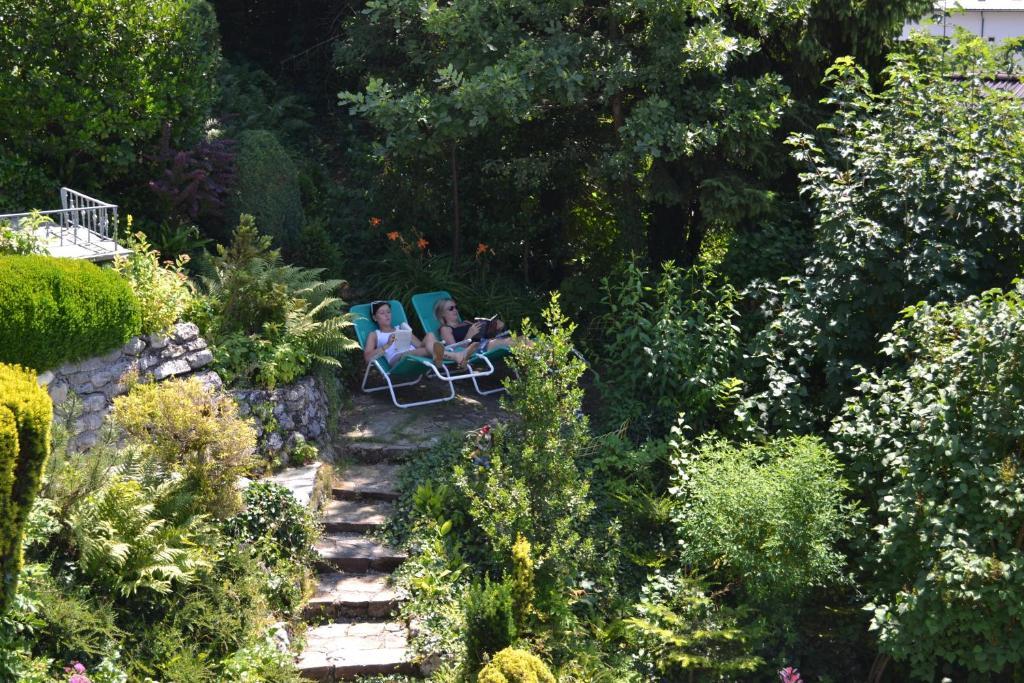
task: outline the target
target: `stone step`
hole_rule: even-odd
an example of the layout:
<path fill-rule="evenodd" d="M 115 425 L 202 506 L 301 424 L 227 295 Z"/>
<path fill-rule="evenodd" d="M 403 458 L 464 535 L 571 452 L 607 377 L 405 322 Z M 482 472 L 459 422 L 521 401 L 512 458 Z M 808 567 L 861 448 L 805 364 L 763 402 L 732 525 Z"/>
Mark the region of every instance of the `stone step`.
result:
<path fill-rule="evenodd" d="M 340 439 L 335 444 L 338 451 L 345 454 L 354 461 L 364 464 L 377 464 L 400 463 L 407 461 L 433 444 L 427 443 L 408 444 L 404 443 L 380 443 L 355 439 Z"/>
<path fill-rule="evenodd" d="M 307 679 L 327 682 L 349 680 L 362 676 L 389 674 L 417 674 L 417 667 L 409 660 L 408 635 L 405 625 L 395 622 L 339 622 L 311 628 L 305 632 L 306 646 L 296 662 L 301 673 Z"/>
<path fill-rule="evenodd" d="M 399 590 L 391 586 L 386 575 L 376 574 L 354 575 L 336 571 L 321 574 L 317 580 L 316 592 L 304 609 L 304 615 L 306 619 L 325 618 L 365 617 L 372 619 L 379 619 L 391 616 L 405 597 Z"/>
<path fill-rule="evenodd" d="M 393 513 L 394 505 L 388 502 L 363 499 L 361 500 L 332 500 L 324 508 L 322 520 L 326 531 L 331 532 L 365 532 L 372 531 L 382 526 Z"/>
<path fill-rule="evenodd" d="M 335 499 L 348 500 L 370 499 L 390 501 L 398 499 L 398 474 L 399 466 L 393 465 L 379 464 L 375 465 L 353 465 L 346 467 L 340 475 L 336 476 L 332 494 Z"/>
<path fill-rule="evenodd" d="M 406 555 L 395 549 L 382 545 L 363 535 L 346 533 L 330 533 L 323 536 L 315 548 L 323 565 L 349 573 L 384 572 L 391 572 L 406 559 Z"/>

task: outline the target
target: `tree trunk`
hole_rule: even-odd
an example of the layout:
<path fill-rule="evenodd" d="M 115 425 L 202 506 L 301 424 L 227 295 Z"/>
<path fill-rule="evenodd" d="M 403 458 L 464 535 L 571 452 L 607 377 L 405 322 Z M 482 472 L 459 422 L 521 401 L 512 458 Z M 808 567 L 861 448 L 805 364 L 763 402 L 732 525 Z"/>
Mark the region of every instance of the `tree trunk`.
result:
<path fill-rule="evenodd" d="M 458 167 L 455 143 L 453 141 L 451 150 L 452 189 L 453 207 L 453 262 L 458 264 L 462 250 L 462 242 L 460 212 L 459 191 Z"/>
<path fill-rule="evenodd" d="M 678 167 L 656 161 L 651 171 L 650 182 L 654 199 L 650 209 L 650 216 L 647 227 L 647 252 L 649 260 L 656 266 L 670 259 L 685 267 L 692 266 L 698 259 L 706 232 L 706 228 L 696 181 L 687 173 L 681 171 Z"/>
<path fill-rule="evenodd" d="M 651 206 L 650 216 L 647 227 L 647 251 L 648 257 L 652 264 L 657 265 L 670 260 L 679 261 L 683 253 L 686 240 L 687 216 L 682 203 L 669 201 L 659 202 Z"/>

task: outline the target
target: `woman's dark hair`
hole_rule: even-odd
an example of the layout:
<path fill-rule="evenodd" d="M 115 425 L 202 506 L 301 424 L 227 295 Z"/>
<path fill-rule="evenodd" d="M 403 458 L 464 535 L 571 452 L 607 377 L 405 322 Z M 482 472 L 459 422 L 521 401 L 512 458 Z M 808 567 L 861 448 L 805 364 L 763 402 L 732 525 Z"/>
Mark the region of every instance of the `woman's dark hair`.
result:
<path fill-rule="evenodd" d="M 390 306 L 389 301 L 377 301 L 371 302 L 371 317 L 376 315 L 379 309 L 384 306 Z"/>

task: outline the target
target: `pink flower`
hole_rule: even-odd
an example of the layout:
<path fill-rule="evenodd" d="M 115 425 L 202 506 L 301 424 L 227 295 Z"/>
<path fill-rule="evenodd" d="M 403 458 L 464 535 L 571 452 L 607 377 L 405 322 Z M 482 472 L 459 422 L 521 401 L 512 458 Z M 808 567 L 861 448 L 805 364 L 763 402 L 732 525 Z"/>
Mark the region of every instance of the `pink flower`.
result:
<path fill-rule="evenodd" d="M 793 667 L 786 667 L 778 672 L 781 683 L 803 683 L 799 671 Z"/>
<path fill-rule="evenodd" d="M 86 674 L 87 669 L 83 664 L 77 661 L 72 661 L 69 666 L 64 669 L 66 673 L 71 674 L 68 683 L 92 683 L 90 678 Z"/>

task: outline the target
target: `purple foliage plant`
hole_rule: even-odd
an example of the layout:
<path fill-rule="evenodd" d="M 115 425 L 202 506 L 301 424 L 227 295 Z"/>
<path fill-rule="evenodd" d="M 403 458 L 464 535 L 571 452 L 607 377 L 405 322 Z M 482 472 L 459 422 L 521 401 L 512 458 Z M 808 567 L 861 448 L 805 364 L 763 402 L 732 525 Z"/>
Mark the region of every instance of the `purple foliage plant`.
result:
<path fill-rule="evenodd" d="M 159 176 L 149 182 L 149 187 L 166 205 L 169 213 L 176 215 L 189 222 L 194 222 L 203 218 L 220 219 L 223 215 L 228 197 L 237 177 L 235 141 L 228 139 L 203 140 L 190 149 L 175 149 L 171 143 L 171 129 L 169 125 L 164 127 L 157 152 L 149 158 L 159 168 Z"/>

